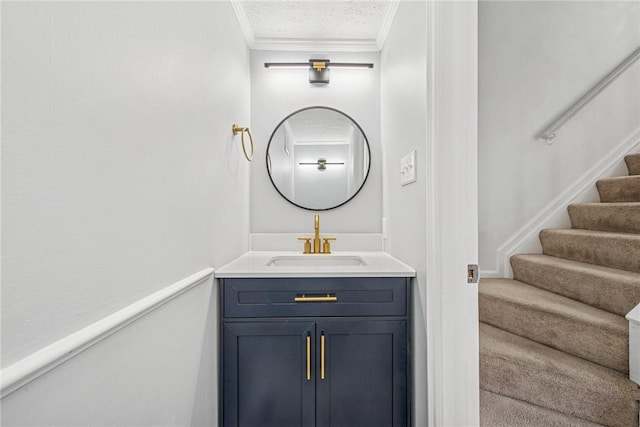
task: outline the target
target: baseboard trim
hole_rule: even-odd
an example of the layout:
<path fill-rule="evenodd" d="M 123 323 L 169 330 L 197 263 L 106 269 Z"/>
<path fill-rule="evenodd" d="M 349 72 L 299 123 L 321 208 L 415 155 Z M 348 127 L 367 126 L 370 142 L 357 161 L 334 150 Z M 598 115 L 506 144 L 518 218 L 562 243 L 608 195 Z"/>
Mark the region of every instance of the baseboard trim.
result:
<path fill-rule="evenodd" d="M 580 177 L 569 187 L 549 203 L 534 217 L 519 229 L 497 249 L 495 269 L 490 271 L 498 271 L 498 277 L 512 277 L 510 258 L 514 253 L 520 253 L 521 248 L 540 247 L 535 242 L 541 229 L 548 228 L 552 219 L 566 212 L 566 207 L 577 200 L 580 195 L 595 187 L 596 181 L 605 176 L 607 172 L 616 166 L 626 154 L 640 148 L 640 127 L 632 132 L 619 144 L 596 164 Z"/>
<path fill-rule="evenodd" d="M 214 268 L 207 268 L 160 290 L 76 332 L 71 334 L 52 344 L 32 354 L 0 371 L 0 398 L 3 398 L 16 391 L 46 373 L 101 341 L 140 318 L 154 311 L 199 284 L 210 282 L 213 276 Z"/>
<path fill-rule="evenodd" d="M 480 279 L 485 278 L 498 278 L 503 277 L 497 269 L 493 270 L 480 270 L 480 271 L 479 275 Z"/>

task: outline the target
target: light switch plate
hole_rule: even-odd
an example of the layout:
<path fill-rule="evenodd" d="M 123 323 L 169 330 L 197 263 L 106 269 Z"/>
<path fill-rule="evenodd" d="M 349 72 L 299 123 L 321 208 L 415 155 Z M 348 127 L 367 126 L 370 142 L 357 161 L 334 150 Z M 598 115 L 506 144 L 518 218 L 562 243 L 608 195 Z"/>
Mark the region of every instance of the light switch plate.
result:
<path fill-rule="evenodd" d="M 412 152 L 402 158 L 400 163 L 400 181 L 402 186 L 407 185 L 416 181 L 416 152 L 414 149 Z"/>

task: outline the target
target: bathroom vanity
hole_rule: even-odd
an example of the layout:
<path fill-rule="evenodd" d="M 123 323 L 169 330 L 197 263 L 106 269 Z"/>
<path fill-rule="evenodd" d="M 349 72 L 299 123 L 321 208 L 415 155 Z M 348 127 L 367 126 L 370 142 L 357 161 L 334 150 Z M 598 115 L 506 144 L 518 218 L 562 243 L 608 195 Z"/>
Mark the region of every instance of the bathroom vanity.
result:
<path fill-rule="evenodd" d="M 220 393 L 221 425 L 225 427 L 362 426 L 408 426 L 410 418 L 410 283 L 415 271 L 387 254 L 379 252 L 345 255 L 309 255 L 249 253 L 216 272 L 220 295 Z"/>

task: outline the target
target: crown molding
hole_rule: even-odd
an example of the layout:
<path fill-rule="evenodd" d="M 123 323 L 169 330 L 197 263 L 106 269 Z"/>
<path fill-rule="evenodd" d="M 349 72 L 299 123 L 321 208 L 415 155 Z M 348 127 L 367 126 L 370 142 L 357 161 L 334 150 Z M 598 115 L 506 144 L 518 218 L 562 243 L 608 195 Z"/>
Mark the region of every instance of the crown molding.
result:
<path fill-rule="evenodd" d="M 249 48 L 253 48 L 256 41 L 254 33 L 252 29 L 247 15 L 241 0 L 230 0 L 235 13 L 242 32 Z"/>
<path fill-rule="evenodd" d="M 381 51 L 385 43 L 389 33 L 396 13 L 399 6 L 400 0 L 392 0 L 388 8 L 384 19 L 377 36 L 376 41 L 377 48 Z"/>

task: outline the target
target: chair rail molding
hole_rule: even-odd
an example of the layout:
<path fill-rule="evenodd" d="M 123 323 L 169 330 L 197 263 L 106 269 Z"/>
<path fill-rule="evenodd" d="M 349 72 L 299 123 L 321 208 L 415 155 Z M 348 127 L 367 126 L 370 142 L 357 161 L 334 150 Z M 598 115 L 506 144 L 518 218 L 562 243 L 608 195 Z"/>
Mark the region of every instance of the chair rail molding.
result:
<path fill-rule="evenodd" d="M 96 322 L 49 345 L 0 371 L 0 398 L 4 398 L 70 359 L 91 347 L 140 318 L 152 312 L 200 284 L 212 284 L 214 268 L 206 268 L 135 302 L 124 308 Z"/>

